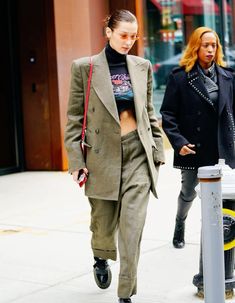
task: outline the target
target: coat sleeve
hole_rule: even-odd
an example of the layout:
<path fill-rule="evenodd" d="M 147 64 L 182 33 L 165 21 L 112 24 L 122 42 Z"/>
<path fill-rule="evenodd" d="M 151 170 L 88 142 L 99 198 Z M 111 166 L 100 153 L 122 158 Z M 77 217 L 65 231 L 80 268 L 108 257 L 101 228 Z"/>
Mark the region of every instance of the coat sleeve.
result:
<path fill-rule="evenodd" d="M 162 118 L 162 123 L 163 129 L 167 136 L 173 148 L 176 152 L 178 154 L 182 146 L 189 144 L 188 140 L 181 134 L 179 126 L 180 99 L 180 94 L 178 85 L 173 73 L 171 73 L 169 77 L 162 105 L 160 111 Z"/>
<path fill-rule="evenodd" d="M 80 65 L 75 61 L 74 61 L 72 65 L 71 72 L 71 80 L 69 98 L 67 113 L 67 123 L 65 131 L 65 145 L 67 152 L 68 156 L 69 168 L 69 172 L 71 173 L 76 170 L 86 167 L 84 159 L 80 146 L 83 119 L 84 107 L 84 88 Z"/>
<path fill-rule="evenodd" d="M 153 99 L 152 101 L 153 96 L 152 75 L 152 67 L 150 62 L 149 61 L 148 76 L 147 99 L 147 109 L 151 128 L 153 137 L 153 139 L 156 145 L 156 149 L 154 153 L 154 161 L 157 165 L 158 162 L 165 163 L 164 149 L 163 144 L 163 136 L 157 119 L 155 113 L 153 105 Z"/>
<path fill-rule="evenodd" d="M 233 116 L 235 120 L 235 71 L 233 74 Z"/>

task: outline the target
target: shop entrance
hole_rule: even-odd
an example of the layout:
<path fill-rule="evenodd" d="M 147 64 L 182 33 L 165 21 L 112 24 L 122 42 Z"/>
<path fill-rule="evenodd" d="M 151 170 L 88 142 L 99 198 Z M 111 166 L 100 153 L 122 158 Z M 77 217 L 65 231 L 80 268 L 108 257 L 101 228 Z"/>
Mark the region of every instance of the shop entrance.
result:
<path fill-rule="evenodd" d="M 0 165 L 0 175 L 8 173 L 20 171 L 23 167 L 23 150 L 20 115 L 20 95 L 18 83 L 19 83 L 19 74 L 17 58 L 17 50 L 15 33 L 16 25 L 16 9 L 13 1 L 3 0 L 0 5 L 0 21 L 1 19 L 0 33 L 2 40 L 0 51 L 1 65 L 0 81 L 1 85 L 0 94 L 0 128 L 1 132 Z"/>
<path fill-rule="evenodd" d="M 4 174 L 24 170 L 56 170 L 61 168 L 61 153 L 60 130 L 58 96 L 57 73 L 55 39 L 53 4 L 53 0 L 2 0 L 0 6 L 1 24 L 0 31 L 3 42 L 0 49 L 1 61 L 1 82 L 2 88 L 0 91 L 1 96 L 0 109 L 1 146 L 0 150 L 0 174 Z"/>

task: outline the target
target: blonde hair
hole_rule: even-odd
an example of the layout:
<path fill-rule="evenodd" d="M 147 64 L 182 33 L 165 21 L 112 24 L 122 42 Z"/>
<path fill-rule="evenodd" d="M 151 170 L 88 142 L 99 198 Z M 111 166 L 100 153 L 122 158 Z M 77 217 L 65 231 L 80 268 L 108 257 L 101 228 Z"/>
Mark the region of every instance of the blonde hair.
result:
<path fill-rule="evenodd" d="M 217 44 L 217 48 L 214 60 L 217 64 L 223 67 L 227 65 L 223 59 L 223 56 L 224 58 L 222 47 L 218 36 L 216 32 L 210 28 L 206 27 L 199 27 L 195 30 L 194 30 L 189 39 L 189 41 L 181 59 L 179 63 L 180 66 L 184 67 L 186 72 L 189 72 L 193 67 L 198 59 L 198 52 L 201 45 L 201 37 L 206 33 L 212 33 L 215 35 Z"/>

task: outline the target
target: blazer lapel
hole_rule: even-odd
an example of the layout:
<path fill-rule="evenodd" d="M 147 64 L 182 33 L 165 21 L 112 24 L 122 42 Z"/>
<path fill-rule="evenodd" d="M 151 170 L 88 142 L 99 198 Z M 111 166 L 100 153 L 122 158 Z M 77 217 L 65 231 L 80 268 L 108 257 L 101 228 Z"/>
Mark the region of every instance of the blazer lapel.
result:
<path fill-rule="evenodd" d="M 228 98 L 228 93 L 230 92 L 231 88 L 231 82 L 232 78 L 220 67 L 218 65 L 216 66 L 217 70 L 218 79 L 219 91 L 219 104 L 218 111 L 220 116 L 221 114 L 223 109 L 226 103 L 226 98 Z"/>
<path fill-rule="evenodd" d="M 93 56 L 93 65 L 92 86 L 101 101 L 107 109 L 117 122 L 119 125 L 120 122 L 116 104 L 113 92 L 113 89 L 110 77 L 110 73 L 104 49 L 100 54 Z M 136 114 L 137 120 L 141 120 L 142 113 L 145 103 L 147 91 L 146 67 L 137 61 L 131 56 L 127 56 L 127 62 L 128 72 L 129 72 L 134 94 L 134 98 Z"/>
<path fill-rule="evenodd" d="M 197 67 L 195 66 L 188 74 L 188 83 L 193 90 L 203 99 L 207 102 L 215 109 L 212 101 L 210 100 L 209 95 L 200 77 L 199 76 L 199 72 L 197 71 Z"/>
<path fill-rule="evenodd" d="M 127 65 L 128 69 L 134 94 L 134 99 L 137 122 L 141 120 L 142 113 L 145 103 L 147 91 L 146 67 L 140 63 L 135 60 L 133 56 L 127 56 Z"/>
<path fill-rule="evenodd" d="M 116 121 L 119 125 L 120 123 L 117 108 L 113 92 L 113 89 L 110 77 L 110 73 L 108 64 L 106 59 L 105 50 L 104 50 L 99 54 L 94 56 L 93 59 L 93 66 L 92 85 L 98 96 L 101 101 Z"/>

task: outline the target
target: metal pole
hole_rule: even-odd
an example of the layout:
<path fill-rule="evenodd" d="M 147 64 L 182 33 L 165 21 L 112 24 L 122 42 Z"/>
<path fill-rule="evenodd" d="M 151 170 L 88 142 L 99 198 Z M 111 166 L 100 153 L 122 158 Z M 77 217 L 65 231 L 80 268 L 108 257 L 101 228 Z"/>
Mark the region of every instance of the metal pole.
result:
<path fill-rule="evenodd" d="M 204 291 L 205 303 L 225 303 L 225 272 L 224 268 L 223 231 L 222 208 L 221 179 L 221 169 L 213 166 L 206 166 L 198 169 L 198 177 L 200 182 L 202 209 L 202 244 L 203 266 Z"/>

